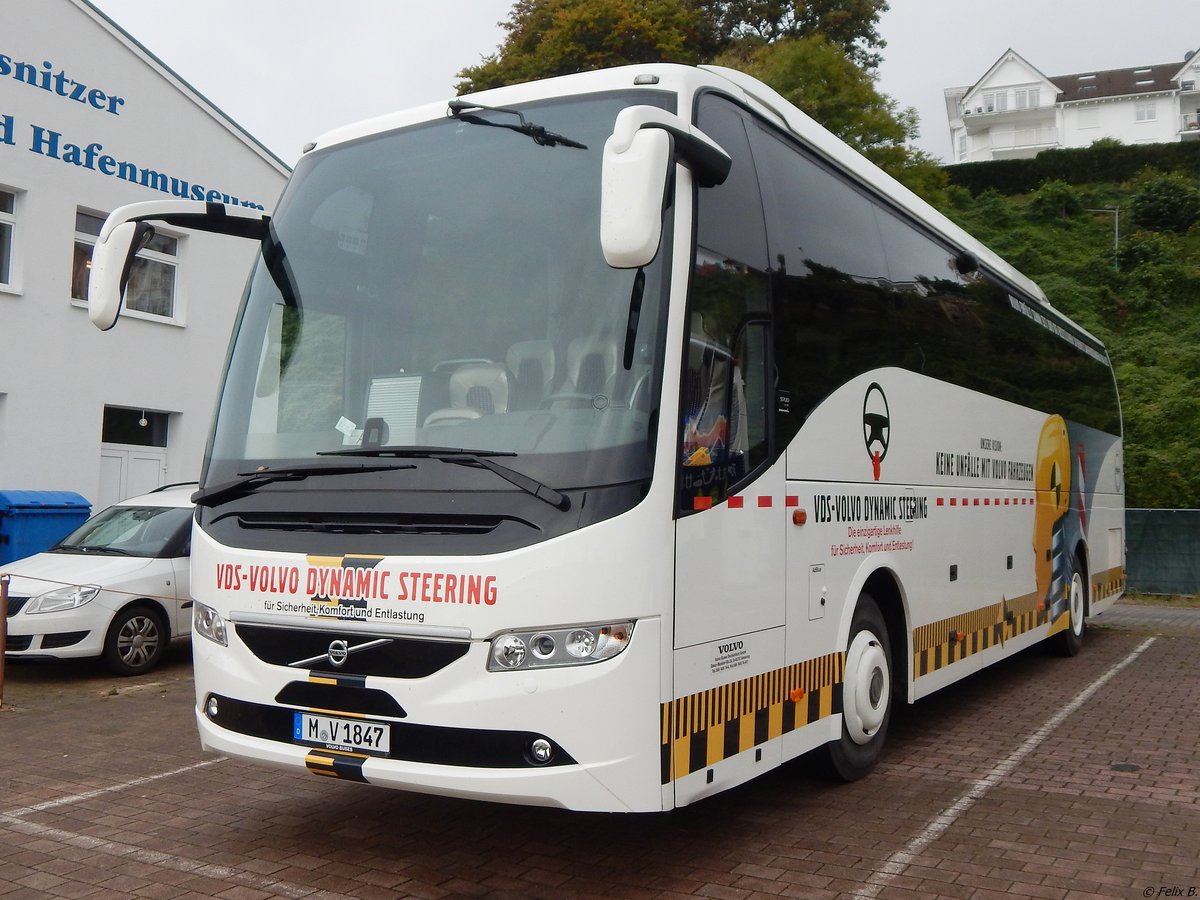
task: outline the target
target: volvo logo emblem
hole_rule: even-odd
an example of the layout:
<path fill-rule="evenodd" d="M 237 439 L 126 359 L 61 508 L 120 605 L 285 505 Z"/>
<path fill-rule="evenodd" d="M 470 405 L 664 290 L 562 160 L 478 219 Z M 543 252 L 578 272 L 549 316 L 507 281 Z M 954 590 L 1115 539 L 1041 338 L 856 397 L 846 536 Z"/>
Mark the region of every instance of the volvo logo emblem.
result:
<path fill-rule="evenodd" d="M 328 648 L 327 656 L 331 664 L 337 667 L 344 665 L 349 655 L 348 642 L 339 639 L 331 642 Z"/>

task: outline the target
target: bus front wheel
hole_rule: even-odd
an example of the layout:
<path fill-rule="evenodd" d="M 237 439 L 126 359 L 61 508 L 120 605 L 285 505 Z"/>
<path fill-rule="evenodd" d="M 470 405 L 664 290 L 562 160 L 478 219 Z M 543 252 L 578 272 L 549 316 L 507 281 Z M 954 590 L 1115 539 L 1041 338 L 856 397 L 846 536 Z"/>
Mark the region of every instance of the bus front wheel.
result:
<path fill-rule="evenodd" d="M 850 629 L 842 689 L 842 726 L 840 738 L 825 746 L 833 775 L 844 781 L 854 781 L 866 775 L 876 764 L 886 737 L 892 706 L 892 656 L 885 622 L 874 599 L 865 593 L 859 598 Z"/>

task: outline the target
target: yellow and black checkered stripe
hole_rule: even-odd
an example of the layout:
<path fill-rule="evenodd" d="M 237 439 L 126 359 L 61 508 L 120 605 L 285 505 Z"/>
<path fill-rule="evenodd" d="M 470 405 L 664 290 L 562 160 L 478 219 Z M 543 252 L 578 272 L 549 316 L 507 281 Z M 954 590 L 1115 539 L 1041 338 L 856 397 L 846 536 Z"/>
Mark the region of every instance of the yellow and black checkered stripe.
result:
<path fill-rule="evenodd" d="M 1039 597 L 1035 594 L 1030 594 L 1020 597 L 1005 601 L 1005 636 L 1006 640 L 1047 624 L 1048 620 L 1048 610 L 1044 599 Z"/>
<path fill-rule="evenodd" d="M 663 784 L 705 768 L 825 717 L 841 712 L 845 654 L 839 652 L 765 673 L 661 704 L 662 726 L 661 772 Z"/>
<path fill-rule="evenodd" d="M 357 753 L 313 748 L 305 758 L 305 764 L 309 771 L 323 776 L 340 778 L 367 783 L 366 779 L 362 772 L 362 765 L 369 755 Z M 308 683 L 346 687 L 365 687 L 366 676 L 320 672 L 308 672 Z M 327 709 L 310 707 L 306 710 L 311 713 L 336 716 L 343 718 L 366 719 L 365 714 L 337 709 Z"/>
<path fill-rule="evenodd" d="M 913 656 L 914 678 L 925 675 L 989 648 L 1003 643 L 1004 637 L 1005 610 L 1002 602 L 918 627 L 913 633 Z"/>
<path fill-rule="evenodd" d="M 1126 584 L 1126 574 L 1123 567 L 1116 567 L 1093 575 L 1091 581 L 1091 598 L 1095 601 L 1104 600 L 1125 590 Z"/>
<path fill-rule="evenodd" d="M 308 682 L 314 684 L 333 685 L 331 686 L 360 688 L 366 686 L 366 675 L 333 673 L 325 671 L 311 671 L 308 676 Z M 338 711 L 336 714 L 356 718 L 363 718 L 362 714 Z"/>
<path fill-rule="evenodd" d="M 304 760 L 308 770 L 314 774 L 367 783 L 362 771 L 363 762 L 370 757 L 364 754 L 320 749 L 312 749 Z"/>
<path fill-rule="evenodd" d="M 385 558 L 381 556 L 351 554 L 337 556 L 310 555 L 306 558 L 309 565 L 315 567 L 340 568 L 373 568 Z"/>
<path fill-rule="evenodd" d="M 926 675 L 994 646 L 1002 646 L 1004 642 L 1048 623 L 1048 612 L 1045 602 L 1035 594 L 1028 594 L 919 627 L 913 631 L 914 678 Z M 1107 584 L 1111 573 L 1103 573 L 1096 578 Z M 1098 596 L 1095 585 L 1099 582 L 1093 580 L 1093 596 Z M 1112 570 L 1119 573 L 1123 584 L 1123 570 Z"/>

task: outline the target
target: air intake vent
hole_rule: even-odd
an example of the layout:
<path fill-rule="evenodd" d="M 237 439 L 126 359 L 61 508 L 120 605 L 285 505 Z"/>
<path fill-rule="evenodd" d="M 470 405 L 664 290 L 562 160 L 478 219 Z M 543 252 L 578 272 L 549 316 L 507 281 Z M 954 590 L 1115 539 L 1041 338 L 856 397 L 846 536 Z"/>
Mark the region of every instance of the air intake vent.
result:
<path fill-rule="evenodd" d="M 495 530 L 504 521 L 502 517 L 484 516 L 452 517 L 373 513 L 338 513 L 332 514 L 275 512 L 267 513 L 247 513 L 239 514 L 239 524 L 246 529 L 265 529 L 281 531 L 328 533 L 333 534 L 380 534 L 385 535 L 410 534 L 475 535 L 487 534 Z"/>

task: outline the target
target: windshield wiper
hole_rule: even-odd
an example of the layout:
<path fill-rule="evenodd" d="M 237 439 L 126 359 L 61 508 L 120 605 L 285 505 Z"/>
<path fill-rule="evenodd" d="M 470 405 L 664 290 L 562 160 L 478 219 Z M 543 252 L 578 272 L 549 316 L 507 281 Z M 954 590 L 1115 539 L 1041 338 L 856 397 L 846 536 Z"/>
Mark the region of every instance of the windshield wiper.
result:
<path fill-rule="evenodd" d="M 486 469 L 541 500 L 562 511 L 569 511 L 571 504 L 570 497 L 532 478 L 494 461 L 486 456 L 465 453 L 453 455 L 443 455 L 436 457 L 444 462 Z"/>
<path fill-rule="evenodd" d="M 539 499 L 563 511 L 569 510 L 571 504 L 570 498 L 559 491 L 540 482 L 533 478 L 494 461 L 491 457 L 516 457 L 518 453 L 511 451 L 483 450 L 430 446 L 393 446 L 355 448 L 335 451 L 323 451 L 322 455 L 379 456 L 392 456 L 400 458 L 426 458 L 478 468 L 485 468 Z"/>
<path fill-rule="evenodd" d="M 274 482 L 302 480 L 312 476 L 344 475 L 416 468 L 408 464 L 378 466 L 324 465 L 299 466 L 274 468 L 262 468 L 254 472 L 238 473 L 239 478 L 197 491 L 192 496 L 192 501 L 200 506 L 216 506 L 236 497 L 251 493 L 263 486 Z"/>
<path fill-rule="evenodd" d="M 579 149 L 588 149 L 586 145 L 550 131 L 543 127 L 527 121 L 518 109 L 492 107 L 461 100 L 455 100 L 448 103 L 450 115 L 460 121 L 494 127 L 505 128 L 530 137 L 537 145 L 550 147 L 563 146 Z M 497 122 L 475 115 L 470 114 L 467 110 L 483 110 L 516 116 L 520 124 L 512 124 Z"/>

